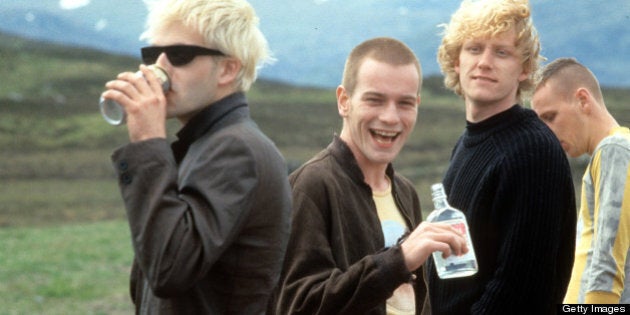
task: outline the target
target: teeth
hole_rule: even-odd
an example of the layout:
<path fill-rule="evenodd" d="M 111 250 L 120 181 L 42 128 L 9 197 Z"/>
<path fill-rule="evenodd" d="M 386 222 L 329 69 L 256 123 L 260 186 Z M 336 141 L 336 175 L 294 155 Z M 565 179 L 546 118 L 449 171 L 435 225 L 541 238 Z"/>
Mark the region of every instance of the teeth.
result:
<path fill-rule="evenodd" d="M 394 137 L 399 133 L 395 132 L 391 132 L 379 130 L 374 130 L 373 133 L 380 136 L 385 137 Z"/>

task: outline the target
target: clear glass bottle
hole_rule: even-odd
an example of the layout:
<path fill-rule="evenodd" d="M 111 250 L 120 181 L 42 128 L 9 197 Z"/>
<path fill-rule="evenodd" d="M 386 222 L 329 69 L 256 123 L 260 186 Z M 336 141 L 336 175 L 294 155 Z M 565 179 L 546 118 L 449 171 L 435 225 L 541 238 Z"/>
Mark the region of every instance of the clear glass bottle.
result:
<path fill-rule="evenodd" d="M 478 270 L 477 261 L 472 243 L 466 218 L 463 212 L 450 206 L 447 201 L 447 197 L 442 183 L 436 183 L 431 186 L 433 202 L 435 208 L 426 219 L 430 222 L 437 222 L 450 224 L 465 235 L 469 251 L 465 254 L 461 256 L 450 255 L 449 257 L 443 259 L 442 252 L 434 252 L 433 255 L 436 271 L 441 279 L 464 277 L 476 274 Z"/>
<path fill-rule="evenodd" d="M 101 113 L 103 117 L 109 124 L 114 125 L 120 125 L 125 124 L 126 120 L 126 113 L 121 105 L 116 102 L 112 100 L 101 97 L 99 101 L 99 105 Z M 160 67 L 156 65 L 151 65 L 147 67 L 153 71 L 161 83 L 162 89 L 165 92 L 170 89 L 170 80 L 168 75 L 165 70 Z M 136 76 L 143 76 L 142 72 L 140 71 L 136 72 Z"/>

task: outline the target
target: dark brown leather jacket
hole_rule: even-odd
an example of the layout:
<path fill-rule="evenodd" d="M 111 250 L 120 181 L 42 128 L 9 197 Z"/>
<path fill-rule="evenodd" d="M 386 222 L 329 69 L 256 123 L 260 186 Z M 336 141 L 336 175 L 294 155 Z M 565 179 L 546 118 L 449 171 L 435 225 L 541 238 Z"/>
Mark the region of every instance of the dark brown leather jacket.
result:
<path fill-rule="evenodd" d="M 279 287 L 275 294 L 275 303 L 271 304 L 272 312 L 279 315 L 292 314 L 385 314 L 385 303 L 397 287 L 411 279 L 412 275 L 407 269 L 399 245 L 385 249 L 382 229 L 370 188 L 364 181 L 363 175 L 351 151 L 343 141 L 336 136 L 333 143 L 289 176 L 293 194 L 293 210 L 291 235 Z M 396 174 L 390 164 L 387 173 L 392 180 L 392 194 L 410 231 L 422 222 L 419 199 L 411 182 Z M 416 295 L 416 310 L 420 313 L 426 292 L 422 273 L 419 269 L 414 287 Z"/>

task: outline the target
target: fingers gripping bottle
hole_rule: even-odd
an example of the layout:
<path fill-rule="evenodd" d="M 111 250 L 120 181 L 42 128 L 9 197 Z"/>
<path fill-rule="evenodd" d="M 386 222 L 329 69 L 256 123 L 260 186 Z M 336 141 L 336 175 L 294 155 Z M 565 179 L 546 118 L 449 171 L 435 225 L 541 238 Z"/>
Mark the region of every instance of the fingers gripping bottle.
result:
<path fill-rule="evenodd" d="M 437 251 L 432 254 L 438 275 L 441 279 L 445 279 L 463 277 L 473 275 L 478 272 L 478 267 L 466 219 L 465 214 L 459 210 L 452 207 L 448 204 L 446 195 L 442 183 L 436 183 L 431 186 L 433 202 L 435 210 L 431 212 L 427 218 L 428 222 L 437 222 L 449 224 L 466 236 L 469 251 L 465 254 L 461 256 L 450 255 L 447 259 L 442 256 L 442 252 Z"/>

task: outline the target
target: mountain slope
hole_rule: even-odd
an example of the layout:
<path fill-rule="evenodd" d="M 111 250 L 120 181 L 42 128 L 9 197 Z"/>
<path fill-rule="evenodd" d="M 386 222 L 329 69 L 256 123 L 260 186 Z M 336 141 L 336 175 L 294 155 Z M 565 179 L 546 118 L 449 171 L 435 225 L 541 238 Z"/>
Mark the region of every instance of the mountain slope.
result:
<path fill-rule="evenodd" d="M 458 1 L 423 0 L 419 1 L 395 0 L 321 0 L 305 1 L 283 0 L 250 0 L 261 18 L 261 27 L 278 59 L 277 63 L 262 70 L 261 76 L 294 84 L 333 87 L 338 83 L 345 58 L 351 48 L 365 39 L 376 36 L 391 36 L 401 39 L 411 46 L 422 61 L 425 74 L 439 74 L 435 53 L 440 40 L 438 25 L 446 22 L 458 5 Z M 630 2 L 623 0 L 598 1 L 594 0 L 532 0 L 533 17 L 540 34 L 544 55 L 551 60 L 561 56 L 574 56 L 592 69 L 605 86 L 630 86 L 630 64 L 626 61 L 630 50 L 630 32 L 627 27 L 630 20 Z M 138 0 L 91 1 L 89 5 L 73 10 L 61 10 L 56 0 L 0 1 L 0 30 L 31 37 L 98 48 L 102 50 L 137 56 L 138 48 L 144 44 L 138 41 L 146 14 L 143 2 Z"/>

